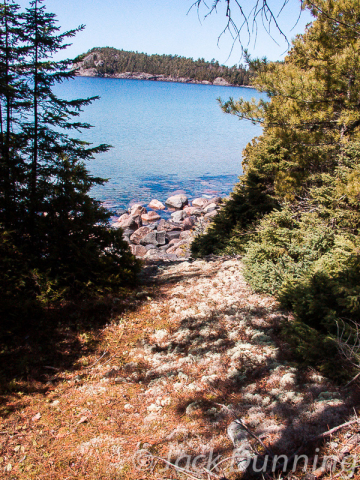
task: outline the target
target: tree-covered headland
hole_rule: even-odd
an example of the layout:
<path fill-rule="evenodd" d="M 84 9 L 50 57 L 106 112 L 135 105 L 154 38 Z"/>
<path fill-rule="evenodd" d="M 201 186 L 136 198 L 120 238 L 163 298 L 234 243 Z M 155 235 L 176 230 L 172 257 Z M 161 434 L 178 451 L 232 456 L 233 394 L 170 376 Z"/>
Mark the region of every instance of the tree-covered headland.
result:
<path fill-rule="evenodd" d="M 180 78 L 187 78 L 201 82 L 203 81 L 212 82 L 217 78 L 221 78 L 234 85 L 250 85 L 251 71 L 243 65 L 228 67 L 220 64 L 214 59 L 209 63 L 202 58 L 197 60 L 176 55 L 150 55 L 143 53 L 120 50 L 115 48 L 107 47 L 102 48 L 93 48 L 86 53 L 78 57 L 74 60 L 80 63 L 85 70 L 93 69 L 95 75 L 102 76 L 110 76 L 127 72 L 132 73 L 140 72 L 155 75 L 163 75 L 167 77 Z"/>
<path fill-rule="evenodd" d="M 199 256 L 211 253 L 242 253 L 246 269 L 245 276 L 257 291 L 275 295 L 284 307 L 294 310 L 295 321 L 281 327 L 286 338 L 304 361 L 320 366 L 324 372 L 338 377 L 351 373 L 351 367 L 346 371 L 339 369 L 337 353 L 337 338 L 349 339 L 348 345 L 356 344 L 355 324 L 359 322 L 360 314 L 360 33 L 360 3 L 352 0 L 310 0 L 304 2 L 304 8 L 310 9 L 314 19 L 303 35 L 297 35 L 283 63 L 273 63 L 263 60 L 249 60 L 251 68 L 256 74 L 251 83 L 268 98 L 259 102 L 230 99 L 220 104 L 224 112 L 263 125 L 263 134 L 248 144 L 243 153 L 243 174 L 225 206 L 205 235 L 199 236 L 193 244 L 193 254 Z M 359 359 L 351 358 L 355 365 Z"/>
<path fill-rule="evenodd" d="M 56 95 L 53 87 L 74 77 L 73 61 L 53 62 L 53 54 L 66 48 L 67 43 L 82 27 L 60 34 L 54 15 L 47 12 L 42 0 L 32 0 L 23 12 L 12 0 L 4 0 L 0 7 L 0 269 L 0 317 L 15 323 L 25 316 L 28 308 L 65 298 L 115 290 L 133 284 L 138 266 L 119 232 L 109 229 L 109 213 L 88 194 L 93 185 L 103 183 L 104 179 L 92 177 L 87 170 L 86 163 L 98 153 L 108 150 L 108 145 L 93 146 L 78 139 L 78 132 L 91 126 L 78 120 L 81 109 L 97 98 L 63 100 Z"/>

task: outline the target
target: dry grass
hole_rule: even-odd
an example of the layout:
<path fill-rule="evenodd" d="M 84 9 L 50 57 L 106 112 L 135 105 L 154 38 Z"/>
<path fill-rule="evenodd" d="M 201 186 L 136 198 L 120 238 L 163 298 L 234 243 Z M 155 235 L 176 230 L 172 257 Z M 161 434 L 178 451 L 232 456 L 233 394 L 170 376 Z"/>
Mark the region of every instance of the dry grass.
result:
<path fill-rule="evenodd" d="M 355 386 L 344 394 L 316 372 L 300 370 L 293 361 L 287 345 L 276 336 L 278 325 L 285 317 L 272 298 L 254 294 L 243 281 L 239 260 L 215 260 L 207 262 L 184 263 L 167 268 L 157 274 L 155 280 L 129 299 L 107 299 L 101 307 L 83 309 L 84 322 L 68 328 L 68 322 L 59 322 L 43 354 L 44 338 L 34 349 L 34 343 L 20 348 L 11 347 L 1 356 L 9 362 L 5 367 L 1 398 L 0 467 L 4 479 L 88 479 L 92 480 L 185 478 L 183 474 L 170 470 L 161 473 L 162 462 L 141 471 L 134 462 L 134 453 L 143 447 L 158 457 L 174 460 L 180 452 L 193 456 L 214 452 L 224 458 L 233 454 L 233 446 L 226 432 L 232 416 L 218 404 L 226 404 L 236 416 L 241 417 L 275 454 L 292 453 L 311 437 L 345 421 L 357 403 Z M 341 432 L 325 446 L 319 445 L 325 453 L 332 443 L 343 444 L 351 432 Z M 231 473 L 224 462 L 224 474 L 230 479 L 240 478 L 239 473 Z M 317 445 L 307 445 L 310 455 Z M 19 359 L 28 349 L 26 361 Z M 25 370 L 20 372 L 19 362 Z"/>

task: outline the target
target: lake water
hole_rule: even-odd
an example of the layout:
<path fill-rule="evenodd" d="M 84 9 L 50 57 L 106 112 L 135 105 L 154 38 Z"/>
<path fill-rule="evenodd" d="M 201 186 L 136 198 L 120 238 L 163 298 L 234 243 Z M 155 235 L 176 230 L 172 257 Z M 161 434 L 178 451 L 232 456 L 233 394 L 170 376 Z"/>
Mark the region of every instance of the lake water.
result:
<path fill-rule="evenodd" d="M 99 95 L 101 99 L 88 106 L 81 115 L 81 120 L 95 126 L 89 131 L 85 131 L 80 137 L 95 144 L 106 143 L 114 146 L 109 152 L 99 155 L 87 165 L 92 175 L 110 179 L 104 186 L 94 188 L 92 194 L 113 211 L 127 207 L 130 203 L 137 202 L 147 204 L 153 197 L 165 202 L 167 197 L 179 191 L 184 192 L 191 198 L 201 196 L 228 195 L 241 172 L 242 150 L 254 136 L 261 134 L 261 128 L 223 113 L 216 100 L 219 96 L 226 101 L 229 97 L 260 98 L 260 94 L 253 89 L 147 81 L 95 78 L 78 77 L 57 87 L 56 93 L 67 99 Z"/>

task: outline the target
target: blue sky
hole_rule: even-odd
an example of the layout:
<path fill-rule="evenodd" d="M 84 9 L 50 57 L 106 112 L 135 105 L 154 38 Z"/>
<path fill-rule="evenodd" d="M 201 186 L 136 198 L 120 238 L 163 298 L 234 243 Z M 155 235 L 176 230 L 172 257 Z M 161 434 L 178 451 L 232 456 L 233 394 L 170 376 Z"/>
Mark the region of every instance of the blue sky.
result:
<path fill-rule="evenodd" d="M 233 65 L 241 61 L 241 48 L 236 44 L 230 57 L 232 41 L 230 34 L 223 35 L 218 43 L 218 37 L 226 24 L 225 5 L 221 5 L 217 12 L 204 19 L 207 12 L 205 5 L 200 12 L 200 21 L 195 8 L 187 13 L 194 0 L 44 0 L 48 11 L 56 14 L 63 31 L 85 23 L 86 29 L 73 39 L 73 45 L 66 50 L 66 56 L 73 57 L 96 46 L 108 46 L 153 54 L 174 54 L 196 58 L 215 59 L 224 64 Z M 259 21 L 257 38 L 254 46 L 255 35 L 253 35 L 250 43 L 247 47 L 253 56 L 266 56 L 271 60 L 282 59 L 287 47 L 286 43 L 277 33 L 274 27 L 272 31 L 279 46 L 270 38 Z M 278 20 L 290 40 L 297 33 L 302 33 L 311 18 L 308 12 L 303 13 L 297 25 L 295 26 L 300 10 L 300 0 L 289 0 Z M 284 0 L 270 0 L 269 3 L 277 13 Z M 254 0 L 244 0 L 240 2 L 245 6 L 254 4 Z M 27 1 L 21 0 L 17 2 L 23 7 L 29 5 Z M 243 43 L 247 45 L 248 38 L 244 30 Z M 208 5 L 212 5 L 213 0 L 207 0 Z M 236 18 L 235 5 L 234 12 Z"/>

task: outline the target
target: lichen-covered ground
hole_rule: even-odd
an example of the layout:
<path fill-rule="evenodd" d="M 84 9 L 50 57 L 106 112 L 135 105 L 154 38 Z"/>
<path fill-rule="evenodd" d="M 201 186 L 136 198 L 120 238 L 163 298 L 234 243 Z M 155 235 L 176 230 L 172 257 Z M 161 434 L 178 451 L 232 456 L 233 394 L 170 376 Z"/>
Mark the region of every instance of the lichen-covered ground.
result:
<path fill-rule="evenodd" d="M 321 446 L 312 442 L 314 437 L 349 420 L 354 411 L 354 398 L 349 390 L 342 391 L 314 370 L 299 369 L 286 342 L 278 336 L 280 322 L 291 321 L 271 297 L 255 294 L 243 279 L 241 262 L 238 258 L 188 261 L 148 268 L 147 284 L 139 295 L 146 300 L 138 308 L 112 320 L 103 330 L 97 357 L 80 359 L 71 371 L 54 373 L 51 380 L 53 386 L 44 393 L 39 392 L 21 400 L 23 406 L 3 420 L 0 442 L 4 451 L 0 466 L 5 478 L 24 479 L 123 479 L 216 478 L 242 478 L 232 459 L 234 445 L 226 430 L 235 418 L 240 418 L 254 434 L 250 441 L 251 447 L 261 453 L 267 448 L 275 455 L 292 455 L 298 450 L 313 458 Z M 176 464 L 187 471 L 176 470 L 166 462 Z M 339 446 L 339 441 L 325 447 L 331 450 Z M 263 448 L 255 437 L 263 442 Z"/>

